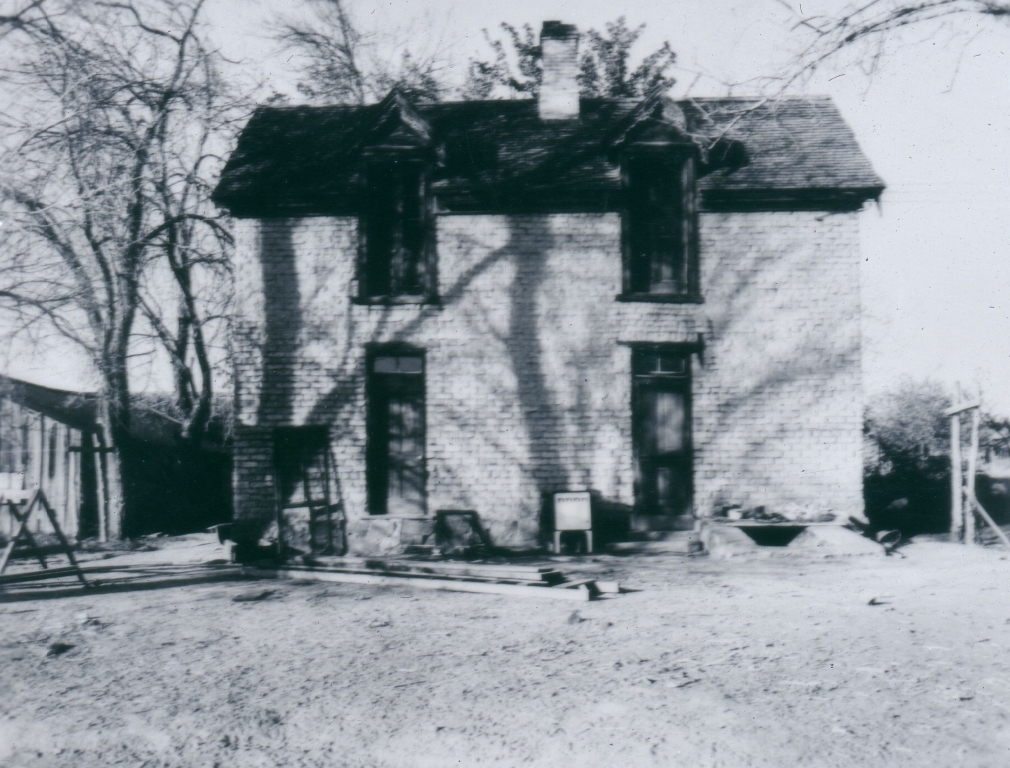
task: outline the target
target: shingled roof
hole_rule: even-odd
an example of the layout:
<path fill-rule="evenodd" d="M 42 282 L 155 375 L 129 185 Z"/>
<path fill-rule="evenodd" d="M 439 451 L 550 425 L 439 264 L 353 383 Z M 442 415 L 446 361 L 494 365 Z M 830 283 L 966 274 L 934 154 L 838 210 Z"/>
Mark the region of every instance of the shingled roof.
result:
<path fill-rule="evenodd" d="M 470 101 L 411 105 L 395 92 L 380 104 L 365 106 L 299 107 L 261 107 L 253 114 L 224 170 L 213 199 L 237 216 L 263 216 L 355 213 L 359 202 L 363 156 L 380 131 L 386 140 L 399 124 L 398 142 L 410 137 L 428 149 L 433 160 L 432 188 L 441 210 L 502 212 L 618 210 L 622 202 L 619 160 L 613 141 L 642 110 L 642 100 L 582 99 L 578 120 L 542 121 L 533 100 Z M 857 208 L 868 199 L 879 197 L 884 186 L 829 98 L 792 98 L 773 101 L 738 99 L 697 99 L 675 103 L 687 134 L 697 147 L 702 162 L 699 186 L 706 209 Z"/>

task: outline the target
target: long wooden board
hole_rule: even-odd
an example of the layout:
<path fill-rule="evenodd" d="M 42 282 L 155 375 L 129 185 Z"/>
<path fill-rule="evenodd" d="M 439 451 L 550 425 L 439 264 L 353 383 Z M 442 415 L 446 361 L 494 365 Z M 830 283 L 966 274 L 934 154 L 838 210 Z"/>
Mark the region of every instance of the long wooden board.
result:
<path fill-rule="evenodd" d="M 538 578 L 540 574 L 556 572 L 556 568 L 549 566 L 527 566 L 508 564 L 419 560 L 373 557 L 360 557 L 314 556 L 310 559 L 327 567 L 340 566 L 349 566 L 385 570 L 399 570 L 422 569 L 436 571 L 495 571 L 506 572 L 515 576 L 526 576 Z"/>
<path fill-rule="evenodd" d="M 507 595 L 585 602 L 592 599 L 593 592 L 588 583 L 580 584 L 575 588 L 569 589 L 564 586 L 537 586 L 525 584 L 470 580 L 413 574 L 394 575 L 387 573 L 354 572 L 344 569 L 302 568 L 286 567 L 275 569 L 248 567 L 243 571 L 249 576 L 270 577 L 368 585 L 373 586 L 400 586 L 415 589 Z"/>
<path fill-rule="evenodd" d="M 538 587 L 549 587 L 556 584 L 563 586 L 571 586 L 563 583 L 564 575 L 559 572 L 555 572 L 562 582 L 551 582 L 512 575 L 493 575 L 485 574 L 477 575 L 465 573 L 435 573 L 419 571 L 410 571 L 394 569 L 312 566 L 296 564 L 287 564 L 282 566 L 276 566 L 287 570 L 308 571 L 322 570 L 345 573 L 384 576 L 401 579 L 454 580 L 497 583 L 510 583 Z M 268 570 L 273 570 L 275 566 L 262 563 L 251 567 L 259 567 Z"/>
<path fill-rule="evenodd" d="M 397 573 L 454 577 L 469 577 L 496 580 L 508 580 L 554 584 L 564 582 L 564 574 L 554 569 L 544 568 L 513 567 L 506 565 L 476 565 L 456 563 L 396 561 L 384 561 L 354 558 L 355 559 L 331 558 L 317 561 L 321 566 L 329 569 L 348 570 L 358 572 Z"/>
<path fill-rule="evenodd" d="M 43 571 L 23 571 L 0 575 L 0 586 L 12 584 L 63 578 L 77 576 L 79 572 L 88 575 L 120 573 L 131 576 L 162 576 L 187 575 L 194 573 L 239 571 L 237 566 L 229 565 L 182 564 L 167 563 L 146 565 L 138 564 L 115 565 L 109 564 L 105 565 L 51 568 Z"/>

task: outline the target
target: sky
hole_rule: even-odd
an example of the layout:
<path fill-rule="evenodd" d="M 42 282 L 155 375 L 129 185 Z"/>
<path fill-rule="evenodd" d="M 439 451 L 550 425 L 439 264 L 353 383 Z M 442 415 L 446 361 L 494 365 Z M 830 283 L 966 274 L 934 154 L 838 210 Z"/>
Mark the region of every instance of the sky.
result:
<path fill-rule="evenodd" d="M 883 61 L 872 74 L 854 56 L 830 62 L 803 88 L 806 93 L 831 95 L 852 128 L 860 145 L 888 187 L 879 206 L 871 205 L 861 214 L 864 360 L 864 387 L 869 397 L 899 385 L 905 378 L 933 378 L 968 395 L 980 393 L 988 408 L 1010 416 L 1010 275 L 1006 245 L 1010 240 L 1010 73 L 1010 24 L 967 16 L 941 28 L 919 28 L 885 41 Z M 647 53 L 667 39 L 679 56 L 675 95 L 720 96 L 734 82 L 733 93 L 745 95 L 755 90 L 750 81 L 782 72 L 809 38 L 796 21 L 803 15 L 837 12 L 845 3 L 784 0 L 665 0 L 627 0 L 619 5 L 593 0 L 485 0 L 481 3 L 408 0 L 381 3 L 350 0 L 363 29 L 388 31 L 414 50 L 437 51 L 455 64 L 446 71 L 448 79 L 461 79 L 468 57 L 482 46 L 482 29 L 504 21 L 516 24 L 554 19 L 576 24 L 580 29 L 598 28 L 623 13 L 631 25 L 648 24 L 637 50 Z M 208 0 L 208 17 L 224 53 L 236 63 L 234 71 L 265 80 L 274 89 L 293 94 L 297 73 L 271 38 L 279 14 L 299 14 L 299 4 L 288 0 Z M 69 387 L 75 374 L 67 356 L 63 366 L 15 355 L 9 367 L 17 376 Z"/>

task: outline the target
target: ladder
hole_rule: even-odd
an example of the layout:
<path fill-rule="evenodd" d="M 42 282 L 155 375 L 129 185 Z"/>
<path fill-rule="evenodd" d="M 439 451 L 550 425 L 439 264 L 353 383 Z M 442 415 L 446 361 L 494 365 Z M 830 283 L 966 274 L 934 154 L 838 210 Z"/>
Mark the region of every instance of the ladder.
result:
<path fill-rule="evenodd" d="M 274 489 L 276 502 L 278 534 L 280 550 L 285 549 L 285 511 L 297 509 L 307 509 L 311 554 L 343 554 L 346 550 L 346 537 L 342 504 L 332 502 L 331 491 L 332 469 L 328 438 L 320 431 L 305 431 L 299 436 L 297 428 L 284 430 L 291 437 L 283 442 L 284 461 L 275 453 Z"/>

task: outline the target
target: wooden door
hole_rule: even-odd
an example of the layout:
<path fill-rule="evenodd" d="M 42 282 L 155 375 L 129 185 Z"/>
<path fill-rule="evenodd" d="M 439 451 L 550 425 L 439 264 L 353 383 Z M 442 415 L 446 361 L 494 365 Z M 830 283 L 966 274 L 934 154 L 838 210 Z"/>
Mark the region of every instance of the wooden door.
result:
<path fill-rule="evenodd" d="M 687 517 L 692 511 L 692 461 L 690 393 L 690 358 L 680 354 L 636 350 L 633 361 L 633 431 L 636 467 L 636 510 L 640 516 Z"/>
<path fill-rule="evenodd" d="M 398 355 L 376 355 L 370 361 L 368 445 L 368 478 L 369 512 L 373 514 L 390 514 L 400 516 L 426 515 L 425 424 L 425 404 L 423 358 L 418 354 Z"/>

